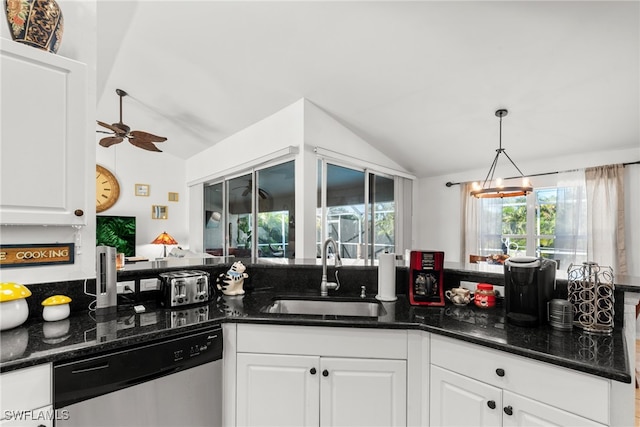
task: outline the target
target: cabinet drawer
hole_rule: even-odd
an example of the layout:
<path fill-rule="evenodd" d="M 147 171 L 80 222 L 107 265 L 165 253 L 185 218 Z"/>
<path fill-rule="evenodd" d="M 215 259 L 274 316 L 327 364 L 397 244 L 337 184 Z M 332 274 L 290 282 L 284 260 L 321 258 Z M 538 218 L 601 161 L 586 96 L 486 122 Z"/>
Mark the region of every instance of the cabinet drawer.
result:
<path fill-rule="evenodd" d="M 564 410 L 578 414 L 601 423 L 608 424 L 608 408 L 610 384 L 608 380 L 535 360 L 432 334 L 431 341 L 431 363 L 458 373 L 519 394 Z M 504 370 L 503 376 L 498 375 L 498 370 Z"/>
<path fill-rule="evenodd" d="M 399 359 L 407 359 L 407 332 L 402 330 L 365 329 L 359 328 L 335 328 L 303 326 L 260 325 L 238 324 L 237 351 L 258 353 L 310 355 Z"/>
<path fill-rule="evenodd" d="M 44 364 L 1 374 L 0 383 L 0 418 L 4 419 L 7 411 L 30 410 L 47 406 L 52 404 L 51 393 L 52 386 L 51 379 L 51 364 Z"/>

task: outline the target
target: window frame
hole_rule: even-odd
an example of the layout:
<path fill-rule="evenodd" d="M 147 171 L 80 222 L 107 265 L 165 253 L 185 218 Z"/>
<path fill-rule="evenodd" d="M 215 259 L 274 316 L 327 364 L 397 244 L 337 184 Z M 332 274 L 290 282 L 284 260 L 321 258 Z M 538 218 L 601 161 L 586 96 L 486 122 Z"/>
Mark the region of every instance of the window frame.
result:
<path fill-rule="evenodd" d="M 394 192 L 393 196 L 394 210 L 394 239 L 392 252 L 396 251 L 398 243 L 397 235 L 399 216 L 397 215 L 398 207 L 396 189 L 398 176 L 376 170 L 372 168 L 364 166 L 357 166 L 352 163 L 341 161 L 337 159 L 325 157 L 318 155 L 316 164 L 320 175 L 320 206 L 316 206 L 316 219 L 318 211 L 320 212 L 320 242 L 316 241 L 316 247 L 326 240 L 329 234 L 329 224 L 327 200 L 327 171 L 328 165 L 331 165 L 363 173 L 363 202 L 362 225 L 365 231 L 362 233 L 362 242 L 363 250 L 360 250 L 360 257 L 346 259 L 361 259 L 367 262 L 373 262 L 375 258 L 375 242 L 372 241 L 375 231 L 375 220 L 374 216 L 376 212 L 375 206 L 372 206 L 372 201 L 370 191 L 370 183 L 372 177 L 377 176 L 393 180 Z M 344 243 L 337 241 L 339 247 Z M 316 227 L 316 235 L 318 235 L 318 231 Z"/>
<path fill-rule="evenodd" d="M 252 236 L 254 230 L 258 230 L 258 216 L 260 212 L 257 211 L 258 203 L 258 192 L 256 191 L 259 186 L 257 180 L 258 172 L 269 168 L 291 162 L 293 166 L 294 174 L 296 171 L 296 164 L 297 158 L 287 156 L 266 162 L 244 169 L 236 170 L 231 174 L 204 183 L 203 192 L 203 201 L 206 201 L 206 188 L 220 184 L 222 185 L 222 198 L 223 210 L 220 222 L 223 226 L 221 231 L 222 235 L 222 256 L 228 257 L 230 252 L 231 235 L 229 231 L 228 222 L 230 216 L 229 205 L 229 184 L 233 180 L 250 174 L 251 184 L 251 224 Z M 258 238 L 252 238 L 250 247 L 251 251 L 251 259 L 263 258 L 258 256 Z M 203 227 L 203 242 L 206 241 L 207 228 Z M 206 217 L 206 205 L 202 212 Z M 294 208 L 296 195 L 294 185 L 294 204 Z M 207 250 L 206 246 L 203 251 Z"/>

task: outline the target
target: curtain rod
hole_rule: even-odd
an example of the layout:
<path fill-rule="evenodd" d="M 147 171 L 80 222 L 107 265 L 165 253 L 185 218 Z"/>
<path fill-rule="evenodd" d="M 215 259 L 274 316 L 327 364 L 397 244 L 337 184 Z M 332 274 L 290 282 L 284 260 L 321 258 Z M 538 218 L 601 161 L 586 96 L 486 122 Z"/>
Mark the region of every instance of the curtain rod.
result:
<path fill-rule="evenodd" d="M 525 175 L 525 177 L 533 177 L 550 175 L 562 173 L 573 172 L 579 169 L 572 169 L 570 170 L 558 171 L 541 173 L 528 175 Z M 472 181 L 458 182 L 452 182 L 450 181 L 445 184 L 447 188 L 448 187 L 461 184 L 463 183 L 470 182 Z M 640 160 L 633 162 L 621 163 L 625 167 L 629 165 L 640 164 Z M 520 176 L 513 177 L 503 178 L 506 180 L 520 178 Z"/>

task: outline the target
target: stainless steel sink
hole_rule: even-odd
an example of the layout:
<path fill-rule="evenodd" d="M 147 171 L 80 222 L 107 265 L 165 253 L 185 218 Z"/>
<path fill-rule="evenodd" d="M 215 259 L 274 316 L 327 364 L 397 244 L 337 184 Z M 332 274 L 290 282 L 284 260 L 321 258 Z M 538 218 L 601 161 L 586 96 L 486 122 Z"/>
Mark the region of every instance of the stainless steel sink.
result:
<path fill-rule="evenodd" d="M 386 311 L 380 302 L 366 299 L 360 300 L 354 298 L 352 299 L 317 297 L 306 298 L 280 297 L 276 297 L 271 304 L 261 311 L 268 313 L 300 315 L 328 315 L 345 316 L 368 317 L 376 317 L 385 315 Z"/>

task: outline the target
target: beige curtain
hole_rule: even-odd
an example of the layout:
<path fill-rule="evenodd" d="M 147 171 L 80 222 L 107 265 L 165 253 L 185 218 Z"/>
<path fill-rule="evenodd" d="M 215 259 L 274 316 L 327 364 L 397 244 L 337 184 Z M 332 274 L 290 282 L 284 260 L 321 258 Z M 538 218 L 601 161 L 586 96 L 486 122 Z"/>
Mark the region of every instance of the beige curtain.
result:
<path fill-rule="evenodd" d="M 469 263 L 469 255 L 474 254 L 479 254 L 478 237 L 478 199 L 470 196 L 472 187 L 472 183 L 460 183 L 461 217 L 461 242 L 460 246 L 461 250 L 461 263 Z"/>
<path fill-rule="evenodd" d="M 603 266 L 611 266 L 616 274 L 627 274 L 627 268 L 624 229 L 624 165 L 618 164 L 587 168 L 585 173 L 588 207 L 587 217 L 588 235 L 587 251 L 590 261 L 594 261 Z"/>

